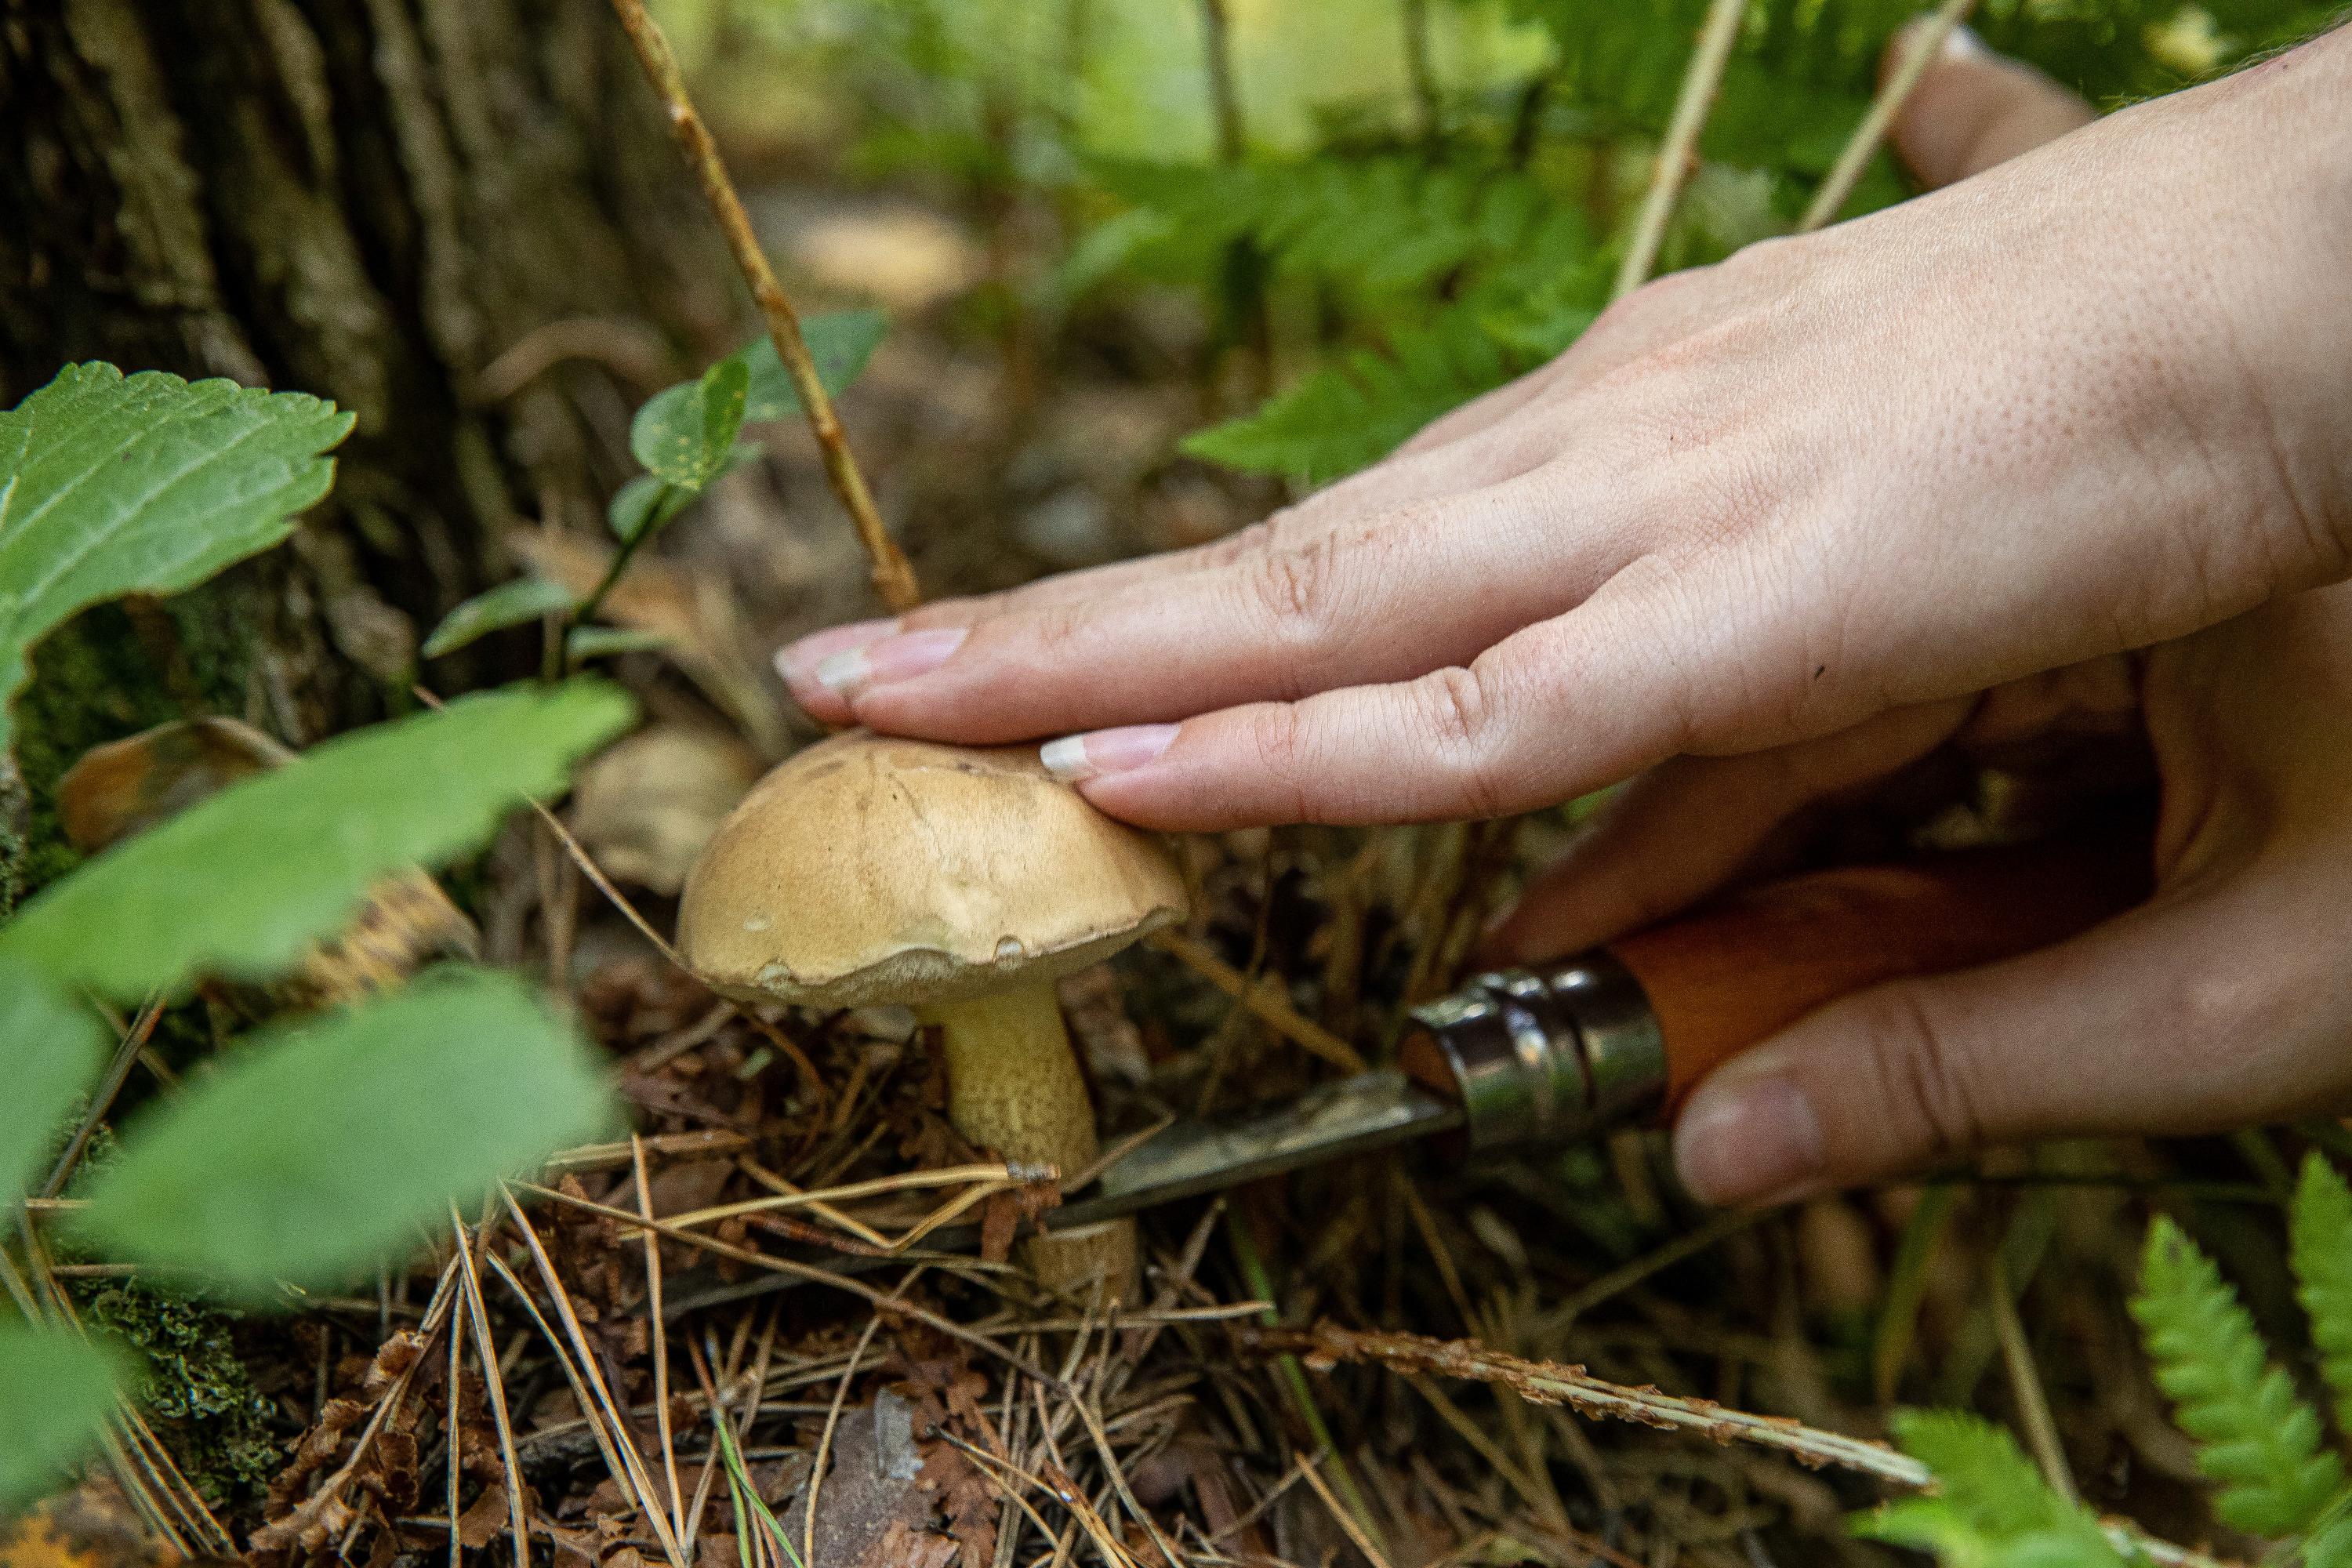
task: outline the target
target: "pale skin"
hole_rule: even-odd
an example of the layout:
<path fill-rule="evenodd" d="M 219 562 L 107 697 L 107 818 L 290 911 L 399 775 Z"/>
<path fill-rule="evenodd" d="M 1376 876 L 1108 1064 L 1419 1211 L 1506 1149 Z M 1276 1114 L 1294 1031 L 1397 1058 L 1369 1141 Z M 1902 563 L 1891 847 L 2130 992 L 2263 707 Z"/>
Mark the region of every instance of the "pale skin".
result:
<path fill-rule="evenodd" d="M 2192 1132 L 2352 1106 L 2352 28 L 2226 79 L 2099 120 L 2050 82 L 1962 42 L 1932 68 L 1898 130 L 1899 149 L 1933 193 L 1885 212 L 1656 282 L 1617 305 L 1559 361 L 1441 419 L 1386 461 L 1218 544 L 817 635 L 780 657 L 795 694 L 816 718 L 967 742 L 1051 738 L 1046 757 L 1108 814 L 1175 831 L 1295 821 L 1400 822 L 1522 811 L 1633 781 L 1492 936 L 1490 957 L 1525 960 L 1591 944 L 1677 910 L 1749 870 L 1786 822 L 1948 746 L 1979 756 L 2084 730 L 2146 736 L 2162 787 L 2154 901 L 2075 940 L 1991 968 L 1878 987 L 1817 1011 L 1700 1086 L 1675 1129 L 1681 1173 L 1701 1197 L 1748 1204 L 1884 1178 L 1987 1144 L 2061 1133 Z"/>

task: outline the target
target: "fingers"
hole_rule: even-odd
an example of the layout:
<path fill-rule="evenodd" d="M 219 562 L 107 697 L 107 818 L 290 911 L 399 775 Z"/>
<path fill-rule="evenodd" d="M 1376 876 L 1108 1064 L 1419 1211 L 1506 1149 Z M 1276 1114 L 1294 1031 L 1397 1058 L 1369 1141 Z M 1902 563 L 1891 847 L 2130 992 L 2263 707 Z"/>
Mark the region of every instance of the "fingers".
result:
<path fill-rule="evenodd" d="M 1952 184 L 2072 132 L 2096 118 L 2089 104 L 2034 68 L 1993 53 L 1968 28 L 1957 28 L 1915 88 L 1894 130 L 1894 140 L 1905 163 L 1923 184 L 1934 188 Z M 1907 29 L 1887 51 L 1890 66 L 1910 35 Z"/>
<path fill-rule="evenodd" d="M 1286 822 L 1363 824 L 1485 817 L 1550 804 L 1632 773 L 1683 749 L 1688 732 L 1690 651 L 1659 632 L 1680 616 L 1663 574 L 1627 572 L 1572 612 L 1514 634 L 1467 664 L 1451 664 L 1408 681 L 1334 689 L 1297 701 L 1227 707 L 1174 725 L 1131 726 L 1061 739 L 1044 750 L 1046 763 L 1109 815 L 1160 830 L 1202 831 Z"/>
<path fill-rule="evenodd" d="M 2062 945 L 1961 974 L 1885 984 L 1824 1007 L 1704 1079 L 1680 1116 L 1674 1138 L 1678 1168 L 1694 1194 L 1719 1204 L 1760 1203 L 1884 1178 L 1989 1144 L 2060 1134 L 2190 1132 L 2284 1118 L 2342 1101 L 2352 1074 L 2340 1046 L 2347 1011 L 2332 971 L 2351 942 L 2337 867 L 2331 877 L 2253 866 L 2189 898 L 2146 907 Z"/>
<path fill-rule="evenodd" d="M 860 667 L 832 671 L 856 720 L 881 730 L 971 743 L 1007 742 L 1069 730 L 1176 720 L 1237 704 L 1298 698 L 1334 688 L 1398 680 L 1470 659 L 1517 629 L 1577 604 L 1613 569 L 1615 542 L 1631 528 L 1624 503 L 1559 470 L 1549 470 L 1354 524 L 1291 537 L 1278 531 L 1225 563 L 1082 602 L 999 613 L 960 631 L 914 633 L 870 646 Z"/>
<path fill-rule="evenodd" d="M 1738 878 L 1776 829 L 1806 805 L 1883 777 L 1934 750 L 1967 721 L 1973 702 L 1964 699 L 1897 710 L 1831 735 L 1765 752 L 1726 757 L 1675 757 L 1635 779 L 1608 803 L 1562 858 L 1536 879 L 1487 940 L 1481 958 L 1491 964 L 1529 963 L 1591 947 L 1673 914 Z"/>

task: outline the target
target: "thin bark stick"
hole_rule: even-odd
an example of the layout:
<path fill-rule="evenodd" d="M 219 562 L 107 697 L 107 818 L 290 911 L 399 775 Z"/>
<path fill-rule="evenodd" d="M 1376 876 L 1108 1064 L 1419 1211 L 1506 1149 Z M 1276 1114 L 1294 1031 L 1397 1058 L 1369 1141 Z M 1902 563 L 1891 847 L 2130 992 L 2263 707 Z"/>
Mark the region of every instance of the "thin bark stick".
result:
<path fill-rule="evenodd" d="M 1946 0 L 1913 30 L 1901 62 L 1881 87 L 1865 115 L 1843 149 L 1835 163 L 1816 192 L 1797 228 L 1799 233 L 1810 233 L 1829 224 L 1843 206 L 1927 68 L 1973 7 L 1975 0 Z"/>
<path fill-rule="evenodd" d="M 1717 92 L 1746 11 L 1746 0 L 1711 0 L 1694 56 L 1683 79 L 1677 100 L 1633 237 L 1622 258 L 1612 292 L 1612 299 L 1628 294 L 1646 280 L 1656 259 L 1669 219 L 1695 161 L 1696 144 Z"/>
<path fill-rule="evenodd" d="M 613 0 L 614 6 L 656 94 L 661 99 L 675 139 L 693 169 L 767 325 L 769 334 L 793 384 L 821 453 L 827 479 L 855 524 L 870 560 L 872 582 L 884 603 L 896 613 L 919 605 L 921 595 L 910 564 L 883 525 L 803 337 L 798 316 L 771 268 L 711 136 L 691 103 L 683 74 L 665 37 L 640 0 Z"/>

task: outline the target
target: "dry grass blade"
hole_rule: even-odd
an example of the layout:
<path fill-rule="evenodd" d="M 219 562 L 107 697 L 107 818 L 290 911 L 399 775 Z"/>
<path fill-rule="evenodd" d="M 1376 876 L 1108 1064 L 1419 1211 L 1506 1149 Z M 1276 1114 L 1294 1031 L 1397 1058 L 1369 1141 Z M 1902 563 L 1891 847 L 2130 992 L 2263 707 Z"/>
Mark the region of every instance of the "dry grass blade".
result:
<path fill-rule="evenodd" d="M 707 1207 L 671 1216 L 667 1223 L 678 1227 L 690 1227 L 744 1215 L 805 1207 L 821 1211 L 830 1205 L 898 1192 L 979 1183 L 1008 1183 L 1016 1179 L 1003 1163 L 977 1163 L 970 1164 L 912 1172 L 814 1191 L 797 1188 L 765 1172 L 757 1173 L 788 1189 L 765 1197 Z M 887 1246 L 880 1235 L 859 1226 L 861 1237 Z"/>
<path fill-rule="evenodd" d="M 1743 1442 L 1780 1451 L 1808 1465 L 1841 1467 L 1910 1487 L 1925 1487 L 1931 1479 L 1924 1464 L 1881 1444 L 1810 1427 L 1790 1419 L 1753 1415 L 1699 1399 L 1685 1399 L 1647 1388 L 1633 1388 L 1592 1377 L 1577 1366 L 1524 1360 L 1463 1341 L 1442 1341 L 1402 1333 L 1364 1332 L 1321 1325 L 1310 1330 L 1238 1330 L 1242 1343 L 1265 1352 L 1299 1355 L 1314 1362 L 1376 1363 L 1407 1374 L 1429 1373 L 1497 1385 L 1535 1405 L 1566 1405 L 1584 1415 L 1609 1416 L 1658 1428 L 1688 1431 L 1718 1442 Z"/>
<path fill-rule="evenodd" d="M 1675 206 L 1695 161 L 1697 143 L 1713 104 L 1747 10 L 1746 0 L 1710 0 L 1696 47 L 1682 82 L 1652 180 L 1614 283 L 1612 299 L 1628 294 L 1646 280 L 1654 265 Z"/>
<path fill-rule="evenodd" d="M 542 1197 L 632 1226 L 647 1226 L 661 1235 L 718 1256 L 757 1268 L 855 1294 L 880 1308 L 906 1315 L 979 1350 L 1039 1383 L 1059 1388 L 1062 1381 L 991 1340 L 914 1303 L 894 1300 L 886 1293 L 852 1278 L 830 1270 L 734 1246 L 689 1231 L 682 1231 L 667 1222 L 645 1220 L 643 1216 L 523 1181 L 514 1184 Z"/>
<path fill-rule="evenodd" d="M 803 1560 L 814 1562 L 814 1530 L 818 1514 L 817 1508 L 824 1474 L 850 1386 L 866 1352 L 882 1322 L 878 1314 L 869 1320 L 851 1351 L 847 1363 L 835 1388 L 811 1468 L 809 1482 L 809 1502 L 805 1510 Z M 909 1272 L 894 1294 L 902 1294 L 920 1272 L 920 1267 Z"/>
<path fill-rule="evenodd" d="M 510 1532 L 517 1563 L 528 1563 L 529 1528 L 525 1510 L 524 1479 L 517 1457 L 499 1360 L 491 1333 L 488 1308 L 481 1290 L 475 1248 L 485 1248 L 493 1225 L 488 1214 L 472 1239 L 453 1204 L 450 1214 L 464 1292 L 464 1302 L 472 1329 L 506 1476 Z M 451 1396 L 454 1414 L 457 1387 L 453 1380 Z"/>
<path fill-rule="evenodd" d="M 1389 1568 L 1387 1559 L 1339 1500 L 1319 1473 L 1319 1458 L 1312 1459 L 1303 1454 L 1297 1457 L 1301 1476 L 1324 1504 L 1328 1511 L 1373 1568 Z"/>
<path fill-rule="evenodd" d="M 107 1114 L 128 1077 L 129 1070 L 152 1037 L 163 1010 L 164 998 L 152 997 L 143 1006 L 121 1040 L 79 1123 L 35 1196 L 46 1199 L 56 1199 L 75 1170 L 92 1134 Z"/>
<path fill-rule="evenodd" d="M 642 1234 L 648 1290 L 648 1318 L 655 1377 L 656 1430 L 671 1509 L 672 1525 L 682 1543 L 688 1539 L 670 1416 L 668 1360 L 663 1299 L 663 1269 L 657 1237 L 649 1230 Z M 632 1136 L 635 1188 L 640 1210 L 649 1220 L 654 1216 L 643 1140 Z"/>
<path fill-rule="evenodd" d="M 1810 233 L 1830 223 L 1845 204 L 1926 70 L 1971 10 L 1976 0 L 1943 0 L 1935 11 L 1914 27 L 1900 63 L 1881 87 L 1864 117 L 1847 142 L 1832 169 L 1817 190 L 1798 226 L 1798 233 Z"/>
<path fill-rule="evenodd" d="M 1280 981 L 1264 976 L 1255 981 L 1220 957 L 1204 943 L 1184 932 L 1171 929 L 1154 932 L 1145 942 L 1179 960 L 1233 997 L 1245 1010 L 1301 1047 L 1350 1074 L 1367 1070 L 1365 1059 L 1348 1043 L 1297 1012 L 1281 994 Z"/>
<path fill-rule="evenodd" d="M 630 1484 L 625 1469 L 614 1447 L 613 1438 L 566 1345 L 551 1327 L 519 1279 L 495 1252 L 486 1258 L 492 1271 L 505 1281 L 549 1345 L 559 1368 L 572 1390 L 576 1406 L 582 1411 L 581 1420 L 594 1442 L 615 1485 L 626 1489 Z"/>
<path fill-rule="evenodd" d="M 589 1392 L 611 1429 L 614 1447 L 636 1506 L 674 1568 L 688 1568 L 683 1549 L 661 1508 L 650 1476 L 646 1474 L 625 1417 L 607 1387 L 570 1299 L 536 1232 L 510 1192 L 501 1189 L 505 1205 L 533 1258 L 533 1262 L 564 1326 Z"/>

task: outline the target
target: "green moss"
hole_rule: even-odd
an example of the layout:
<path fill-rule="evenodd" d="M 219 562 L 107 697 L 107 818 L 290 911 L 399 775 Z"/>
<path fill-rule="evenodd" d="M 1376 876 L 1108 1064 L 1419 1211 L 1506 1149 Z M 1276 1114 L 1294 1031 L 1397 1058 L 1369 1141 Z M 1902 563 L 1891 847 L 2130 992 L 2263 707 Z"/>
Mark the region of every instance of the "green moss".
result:
<path fill-rule="evenodd" d="M 140 1352 L 144 1363 L 137 1397 L 182 1469 L 212 1508 L 222 1509 L 258 1498 L 284 1458 L 272 1431 L 273 1405 L 256 1387 L 235 1347 L 236 1321 L 229 1313 L 200 1300 L 135 1280 L 106 1279 L 79 1283 L 73 1293 L 86 1321 L 110 1332 Z"/>

